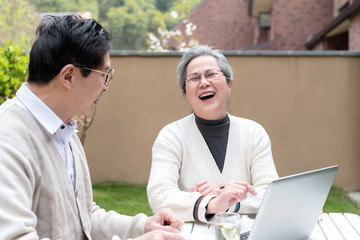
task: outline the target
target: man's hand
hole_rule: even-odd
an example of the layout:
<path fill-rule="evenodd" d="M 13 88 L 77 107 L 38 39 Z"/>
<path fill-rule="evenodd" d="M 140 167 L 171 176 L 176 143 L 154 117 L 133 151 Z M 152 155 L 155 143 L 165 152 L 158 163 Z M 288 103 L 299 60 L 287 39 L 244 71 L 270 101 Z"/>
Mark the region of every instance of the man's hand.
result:
<path fill-rule="evenodd" d="M 232 206 L 237 202 L 244 201 L 247 197 L 247 193 L 249 193 L 255 196 L 257 193 L 254 188 L 250 184 L 246 182 L 236 181 L 232 181 L 228 183 L 227 183 L 218 196 L 214 198 L 209 202 L 207 210 L 207 214 L 213 214 L 224 211 Z"/>
<path fill-rule="evenodd" d="M 169 209 L 163 209 L 157 213 L 153 216 L 148 218 L 145 224 L 145 234 L 139 237 L 133 240 L 185 240 L 185 238 L 180 235 L 179 231 L 180 227 L 184 225 L 184 222 L 179 218 Z"/>
<path fill-rule="evenodd" d="M 178 233 L 169 232 L 161 230 L 156 230 L 149 232 L 139 237 L 134 239 L 135 240 L 186 240 L 185 238 Z"/>
<path fill-rule="evenodd" d="M 163 209 L 157 213 L 153 216 L 148 219 L 145 224 L 145 233 L 158 229 L 169 232 L 178 233 L 180 228 L 180 227 L 184 225 L 184 221 L 177 217 L 173 211 L 169 209 Z"/>
<path fill-rule="evenodd" d="M 220 189 L 217 185 L 215 181 L 209 179 L 201 182 L 196 183 L 196 185 L 195 186 L 190 188 L 190 191 L 193 192 L 198 192 L 202 194 L 203 195 L 219 195 L 220 193 Z"/>

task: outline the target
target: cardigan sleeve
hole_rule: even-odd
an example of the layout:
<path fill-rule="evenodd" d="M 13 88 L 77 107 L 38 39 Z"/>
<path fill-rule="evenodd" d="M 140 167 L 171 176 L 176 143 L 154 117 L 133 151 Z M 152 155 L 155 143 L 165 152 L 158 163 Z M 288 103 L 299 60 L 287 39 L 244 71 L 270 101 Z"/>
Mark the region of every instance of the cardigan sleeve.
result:
<path fill-rule="evenodd" d="M 0 209 L 0 226 L 1 238 L 6 239 L 13 239 L 21 237 L 24 239 L 38 239 L 39 237 L 36 230 L 37 219 L 35 214 L 31 209 L 33 199 L 31 198 L 34 191 L 37 180 L 34 173 L 34 167 L 26 159 L 26 157 L 5 141 L 0 141 L 0 188 L 2 192 L 0 195 L 1 208 Z"/>
<path fill-rule="evenodd" d="M 189 192 L 180 190 L 178 185 L 179 173 L 181 167 L 182 155 L 182 145 L 174 133 L 165 128 L 159 134 L 153 145 L 152 152 L 152 163 L 149 180 L 147 188 L 147 192 L 149 203 L 154 213 L 159 211 L 164 208 L 169 208 L 174 211 L 176 215 L 185 221 L 193 221 L 198 220 L 206 222 L 205 214 L 206 210 L 205 207 L 213 196 L 209 195 L 204 198 L 201 198 L 201 194 L 197 192 Z"/>
<path fill-rule="evenodd" d="M 145 224 L 148 218 L 145 214 L 138 214 L 134 217 L 120 214 L 114 211 L 106 211 L 93 203 L 92 211 L 91 215 L 92 227 L 91 235 L 93 239 L 111 239 L 115 234 L 121 239 L 134 238 L 144 234 L 144 230 Z"/>

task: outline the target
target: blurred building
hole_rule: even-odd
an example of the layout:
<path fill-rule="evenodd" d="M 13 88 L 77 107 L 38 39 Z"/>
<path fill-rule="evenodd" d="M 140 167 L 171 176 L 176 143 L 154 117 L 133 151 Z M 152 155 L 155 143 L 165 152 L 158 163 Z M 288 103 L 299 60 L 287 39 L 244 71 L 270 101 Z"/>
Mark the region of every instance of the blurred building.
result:
<path fill-rule="evenodd" d="M 186 36 L 186 23 L 181 22 L 173 29 L 182 31 L 186 39 L 194 38 L 198 40 L 200 44 L 208 44 L 217 49 L 230 50 L 342 50 L 360 51 L 360 0 L 221 0 L 203 0 L 191 12 L 188 20 L 197 26 L 192 36 Z"/>

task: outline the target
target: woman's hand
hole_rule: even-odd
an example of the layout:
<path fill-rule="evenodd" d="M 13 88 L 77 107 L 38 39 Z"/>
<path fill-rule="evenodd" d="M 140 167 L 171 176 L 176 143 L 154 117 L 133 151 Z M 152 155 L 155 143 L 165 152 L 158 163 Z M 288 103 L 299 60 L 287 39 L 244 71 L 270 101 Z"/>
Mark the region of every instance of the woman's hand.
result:
<path fill-rule="evenodd" d="M 207 210 L 207 214 L 213 214 L 224 211 L 228 209 L 233 206 L 236 202 L 244 201 L 247 197 L 248 192 L 249 193 L 255 196 L 257 193 L 254 188 L 253 186 L 246 182 L 236 181 L 232 181 L 228 183 L 227 183 L 218 196 L 214 198 L 209 202 Z"/>
<path fill-rule="evenodd" d="M 221 191 L 220 189 L 217 185 L 215 181 L 209 179 L 201 182 L 198 182 L 194 187 L 190 188 L 190 191 L 193 192 L 198 192 L 202 194 L 203 195 L 219 195 Z"/>

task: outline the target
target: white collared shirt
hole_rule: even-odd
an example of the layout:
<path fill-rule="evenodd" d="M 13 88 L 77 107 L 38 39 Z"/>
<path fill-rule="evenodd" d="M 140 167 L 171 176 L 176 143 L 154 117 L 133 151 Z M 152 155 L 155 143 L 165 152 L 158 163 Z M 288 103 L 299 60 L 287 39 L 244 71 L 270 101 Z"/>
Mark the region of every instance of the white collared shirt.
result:
<path fill-rule="evenodd" d="M 23 83 L 16 93 L 16 97 L 14 99 L 18 105 L 24 108 L 33 115 L 33 116 L 45 129 L 58 151 L 63 160 L 70 177 L 72 184 L 75 190 L 76 178 L 74 164 L 74 160 L 71 148 L 69 143 L 72 135 L 77 128 L 77 124 L 75 120 L 71 119 L 69 123 L 65 123 L 43 102 L 27 87 L 27 83 Z"/>

